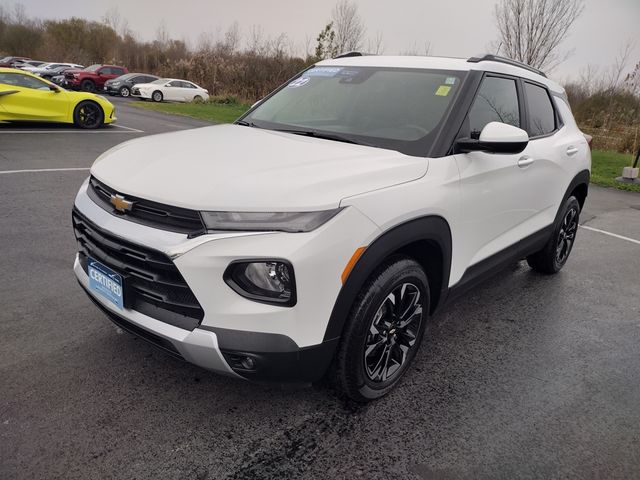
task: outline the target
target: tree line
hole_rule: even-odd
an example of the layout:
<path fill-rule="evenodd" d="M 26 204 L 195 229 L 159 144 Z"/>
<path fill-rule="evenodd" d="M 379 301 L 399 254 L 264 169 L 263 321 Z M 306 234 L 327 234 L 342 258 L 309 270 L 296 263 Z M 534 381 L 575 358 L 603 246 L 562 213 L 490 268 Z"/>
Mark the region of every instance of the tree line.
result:
<path fill-rule="evenodd" d="M 251 102 L 262 97 L 306 67 L 323 58 L 329 58 L 349 50 L 362 50 L 375 54 L 384 53 L 384 41 L 380 31 L 370 38 L 353 0 L 338 0 L 327 22 L 317 35 L 307 38 L 304 54 L 300 54 L 286 34 L 268 36 L 256 25 L 243 36 L 236 21 L 224 33 L 215 37 L 205 34 L 200 36 L 195 47 L 187 45 L 185 41 L 171 38 L 164 26 L 159 27 L 153 40 L 140 40 L 115 8 L 108 10 L 99 22 L 74 17 L 60 20 L 45 20 L 29 17 L 20 3 L 10 7 L 0 5 L 0 54 L 28 56 L 35 59 L 72 62 L 87 65 L 95 63 L 109 63 L 127 66 L 130 71 L 148 72 L 164 77 L 187 78 L 208 89 L 211 95 Z M 596 147 L 601 135 L 608 147 L 623 151 L 635 151 L 640 145 L 640 63 L 633 57 L 636 44 L 628 41 L 620 51 L 613 64 L 605 68 L 585 67 L 580 76 L 565 85 L 575 116 L 582 129 L 596 135 Z M 494 11 L 497 39 L 489 46 L 494 51 L 539 68 L 551 70 L 568 58 L 571 52 L 562 52 L 561 47 L 571 28 L 584 11 L 584 0 L 497 0 Z M 423 51 L 415 48 L 403 54 L 429 54 L 430 44 L 425 42 Z"/>

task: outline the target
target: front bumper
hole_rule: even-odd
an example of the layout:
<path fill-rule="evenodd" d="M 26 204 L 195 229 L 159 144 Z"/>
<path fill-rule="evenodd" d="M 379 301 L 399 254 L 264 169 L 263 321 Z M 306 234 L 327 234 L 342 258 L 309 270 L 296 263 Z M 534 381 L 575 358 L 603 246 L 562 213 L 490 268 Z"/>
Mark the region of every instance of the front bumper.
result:
<path fill-rule="evenodd" d="M 353 251 L 360 245 L 364 234 L 376 235 L 377 226 L 354 209 L 348 209 L 315 231 L 302 234 L 237 232 L 205 235 L 190 239 L 185 235 L 141 225 L 111 214 L 92 201 L 87 194 L 87 181 L 77 195 L 75 206 L 83 216 L 106 231 L 129 242 L 153 249 L 170 257 L 202 307 L 204 316 L 192 330 L 169 324 L 154 317 L 129 308 L 119 309 L 88 290 L 88 277 L 77 258 L 74 268 L 77 277 L 87 293 L 109 316 L 133 324 L 128 330 L 143 329 L 142 333 L 158 337 L 167 342 L 186 360 L 219 373 L 236 375 L 250 380 L 304 383 L 320 380 L 330 363 L 339 339 L 334 337 L 323 342 L 330 315 L 341 287 L 340 276 Z M 239 295 L 224 282 L 223 273 L 232 261 L 259 257 L 287 259 L 294 266 L 297 284 L 298 303 L 290 308 L 253 302 Z M 255 360 L 256 367 L 248 370 L 239 363 L 245 356 Z"/>
<path fill-rule="evenodd" d="M 115 86 L 105 84 L 105 86 L 103 88 L 103 92 L 106 94 L 112 95 L 116 95 L 119 94 L 119 90 L 121 87 L 122 86 L 114 87 Z"/>
<path fill-rule="evenodd" d="M 74 272 L 78 281 L 91 300 L 117 325 L 158 346 L 169 352 L 203 368 L 227 375 L 237 376 L 224 359 L 220 351 L 215 333 L 197 328 L 192 331 L 181 329 L 155 319 L 131 309 L 120 310 L 90 291 L 89 286 L 89 277 L 82 268 L 77 257 L 74 263 Z"/>

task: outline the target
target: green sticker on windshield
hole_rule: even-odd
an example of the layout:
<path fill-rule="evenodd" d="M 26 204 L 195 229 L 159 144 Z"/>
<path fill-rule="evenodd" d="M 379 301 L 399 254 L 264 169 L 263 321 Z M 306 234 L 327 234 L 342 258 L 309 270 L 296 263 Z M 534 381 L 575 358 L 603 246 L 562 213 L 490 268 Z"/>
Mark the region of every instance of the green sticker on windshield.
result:
<path fill-rule="evenodd" d="M 435 93 L 436 96 L 447 96 L 449 93 L 452 87 L 447 85 L 443 85 L 439 86 Z"/>

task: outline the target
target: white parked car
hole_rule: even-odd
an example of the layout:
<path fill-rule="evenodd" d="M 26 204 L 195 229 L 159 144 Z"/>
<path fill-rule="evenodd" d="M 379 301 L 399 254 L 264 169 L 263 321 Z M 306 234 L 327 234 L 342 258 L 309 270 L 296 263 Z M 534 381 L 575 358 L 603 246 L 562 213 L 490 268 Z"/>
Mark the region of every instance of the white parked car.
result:
<path fill-rule="evenodd" d="M 150 83 L 135 84 L 131 91 L 131 95 L 143 99 L 150 99 L 156 102 L 168 101 L 181 102 L 206 101 L 210 98 L 207 90 L 191 82 L 184 80 L 163 78 L 165 79 L 159 79 Z"/>
<path fill-rule="evenodd" d="M 562 87 L 526 65 L 490 55 L 468 59 L 420 57 L 358 56 L 321 61 L 267 97 L 232 125 L 221 125 L 130 140 L 104 153 L 94 163 L 75 200 L 72 217 L 79 250 L 74 265 L 75 275 L 88 295 L 116 324 L 174 355 L 213 371 L 255 381 L 312 383 L 328 373 L 341 393 L 357 401 L 370 401 L 389 392 L 414 360 L 429 318 L 446 303 L 504 267 L 524 258 L 538 272 L 554 274 L 564 267 L 576 239 L 579 215 L 587 197 L 591 162 L 590 145 L 577 126 Z"/>
<path fill-rule="evenodd" d="M 49 62 L 36 67 L 25 67 L 22 69 L 37 75 L 42 76 L 53 72 L 57 69 L 63 67 L 75 68 L 80 69 L 84 68 L 82 65 L 70 63 L 63 63 Z"/>

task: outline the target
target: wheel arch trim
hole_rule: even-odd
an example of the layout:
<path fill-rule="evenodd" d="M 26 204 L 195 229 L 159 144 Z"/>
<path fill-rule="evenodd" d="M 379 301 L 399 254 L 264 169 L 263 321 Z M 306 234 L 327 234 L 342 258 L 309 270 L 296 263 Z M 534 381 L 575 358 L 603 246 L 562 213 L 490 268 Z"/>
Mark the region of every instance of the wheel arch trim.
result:
<path fill-rule="evenodd" d="M 440 305 L 445 300 L 449 281 L 452 246 L 451 232 L 448 222 L 442 217 L 433 215 L 417 218 L 398 225 L 383 233 L 368 246 L 350 272 L 337 297 L 325 332 L 324 341 L 332 340 L 340 337 L 344 326 L 354 302 L 363 286 L 369 277 L 382 262 L 391 255 L 413 244 L 426 241 L 436 245 L 440 249 L 442 264 L 442 276 L 440 284 Z"/>

